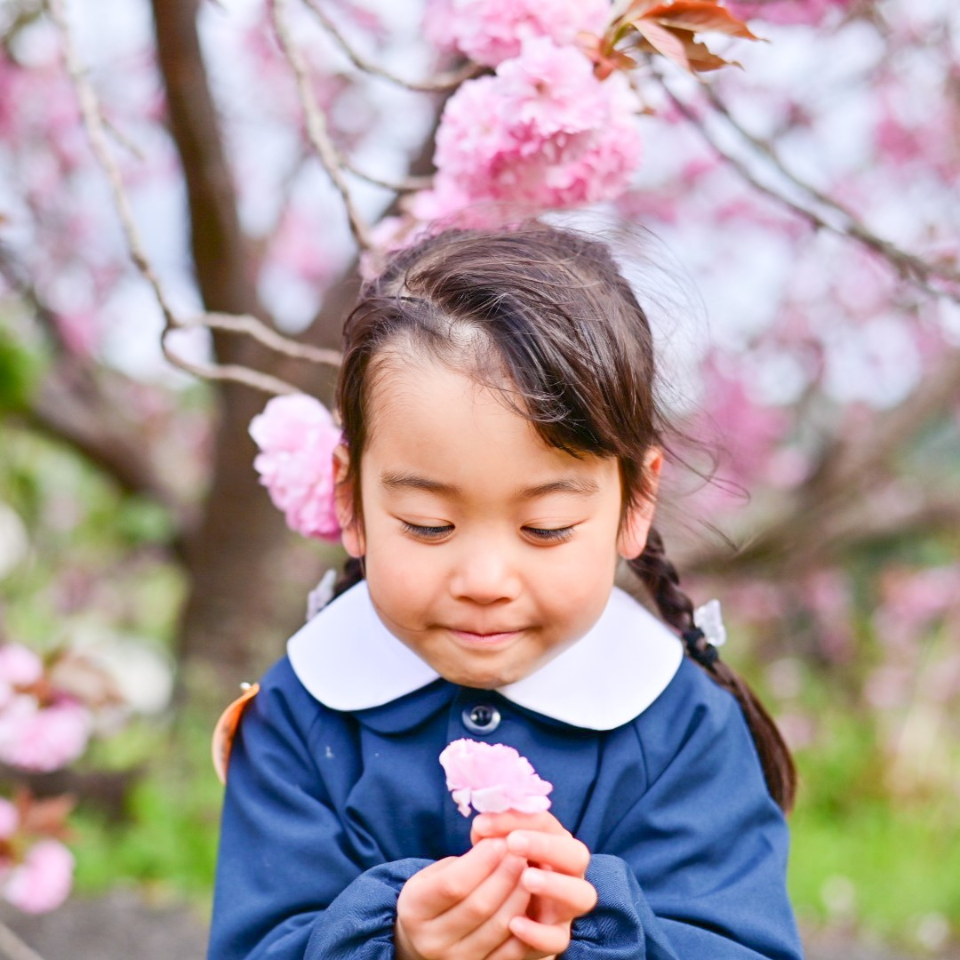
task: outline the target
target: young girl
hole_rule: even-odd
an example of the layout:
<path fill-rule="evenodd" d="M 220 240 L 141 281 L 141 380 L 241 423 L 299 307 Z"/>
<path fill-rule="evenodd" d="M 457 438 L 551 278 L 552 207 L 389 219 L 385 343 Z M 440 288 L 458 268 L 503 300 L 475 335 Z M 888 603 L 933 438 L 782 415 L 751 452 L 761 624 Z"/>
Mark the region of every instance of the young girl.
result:
<path fill-rule="evenodd" d="M 401 253 L 364 290 L 345 327 L 345 356 L 337 392 L 344 439 L 335 456 L 337 511 L 350 561 L 331 602 L 288 642 L 288 654 L 268 672 L 241 722 L 229 765 L 209 958 L 464 960 L 735 960 L 800 957 L 801 949 L 784 886 L 788 836 L 782 811 L 791 805 L 795 780 L 789 754 L 767 714 L 693 622 L 693 610 L 652 522 L 666 429 L 654 395 L 655 367 L 647 318 L 604 245 L 566 231 L 536 225 L 508 232 L 453 231 Z M 554 788 L 550 812 L 487 814 L 464 820 L 446 790 L 438 756 L 448 744 L 463 737 L 515 747 Z M 637 574 L 660 610 L 662 621 L 613 584 L 620 557 Z"/>

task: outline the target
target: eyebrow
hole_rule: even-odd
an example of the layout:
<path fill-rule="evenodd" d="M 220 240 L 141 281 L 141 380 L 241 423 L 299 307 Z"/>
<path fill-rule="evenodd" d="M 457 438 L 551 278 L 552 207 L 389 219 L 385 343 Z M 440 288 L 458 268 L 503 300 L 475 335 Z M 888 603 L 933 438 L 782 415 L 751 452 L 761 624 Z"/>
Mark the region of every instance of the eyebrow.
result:
<path fill-rule="evenodd" d="M 571 477 L 551 481 L 520 490 L 515 496 L 516 501 L 526 501 L 554 493 L 567 493 L 582 497 L 590 497 L 599 492 L 599 485 L 592 479 Z M 417 489 L 452 498 L 461 497 L 463 491 L 459 487 L 409 473 L 399 473 L 387 471 L 381 474 L 381 483 L 389 489 Z"/>

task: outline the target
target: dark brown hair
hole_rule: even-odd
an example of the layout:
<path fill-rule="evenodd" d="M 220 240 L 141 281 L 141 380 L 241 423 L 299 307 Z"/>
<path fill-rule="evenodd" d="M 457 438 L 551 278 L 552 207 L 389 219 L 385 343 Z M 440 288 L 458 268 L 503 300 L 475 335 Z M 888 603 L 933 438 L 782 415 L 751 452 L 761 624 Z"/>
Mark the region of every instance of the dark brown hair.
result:
<path fill-rule="evenodd" d="M 370 428 L 368 413 L 373 384 L 390 358 L 427 354 L 496 387 L 509 405 L 530 421 L 546 444 L 577 456 L 617 457 L 624 491 L 623 514 L 651 491 L 642 466 L 651 447 L 667 448 L 668 426 L 657 399 L 653 338 L 646 315 L 605 244 L 572 231 L 532 222 L 518 229 L 495 231 L 445 231 L 395 255 L 376 278 L 365 284 L 344 328 L 344 360 L 337 385 L 337 403 L 350 456 L 346 480 L 357 493 L 354 507 L 361 518 L 359 471 Z M 680 590 L 678 573 L 666 557 L 661 535 L 652 528 L 644 552 L 628 564 L 646 586 L 663 619 L 685 638 L 687 652 L 721 686 L 738 698 L 752 733 L 771 795 L 785 811 L 792 806 L 797 781 L 790 753 L 768 713 L 743 680 L 718 658 L 693 625 L 693 602 Z M 338 594 L 363 577 L 362 563 L 351 559 L 335 589 Z"/>

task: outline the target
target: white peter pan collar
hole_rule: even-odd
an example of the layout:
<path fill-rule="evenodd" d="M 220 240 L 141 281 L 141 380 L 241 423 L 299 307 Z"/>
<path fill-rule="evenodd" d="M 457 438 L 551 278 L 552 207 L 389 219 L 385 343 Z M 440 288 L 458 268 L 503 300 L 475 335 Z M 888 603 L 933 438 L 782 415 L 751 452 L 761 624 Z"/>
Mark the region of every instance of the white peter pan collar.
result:
<path fill-rule="evenodd" d="M 499 694 L 520 706 L 562 722 L 593 730 L 611 730 L 633 719 L 649 707 L 671 681 L 683 658 L 682 643 L 668 628 L 628 594 L 615 586 L 599 619 L 585 636 L 524 679 L 497 689 Z M 326 706 L 339 711 L 354 711 L 380 706 L 428 685 L 440 676 L 424 660 L 388 631 L 376 613 L 364 580 L 329 603 L 289 640 L 286 648 L 293 671 L 310 694 Z"/>

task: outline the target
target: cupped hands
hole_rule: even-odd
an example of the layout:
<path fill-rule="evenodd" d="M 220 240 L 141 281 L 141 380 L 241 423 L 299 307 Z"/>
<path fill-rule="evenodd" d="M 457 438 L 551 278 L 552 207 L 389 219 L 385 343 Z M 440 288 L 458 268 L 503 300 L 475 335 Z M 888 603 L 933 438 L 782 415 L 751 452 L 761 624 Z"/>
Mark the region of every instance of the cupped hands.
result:
<path fill-rule="evenodd" d="M 482 814 L 474 820 L 471 835 L 473 845 L 467 853 L 435 862 L 408 879 L 398 899 L 395 943 L 397 960 L 541 960 L 556 957 L 569 946 L 572 922 L 596 906 L 596 889 L 584 878 L 591 852 L 550 813 L 523 814 L 510 811 L 502 814 Z"/>

